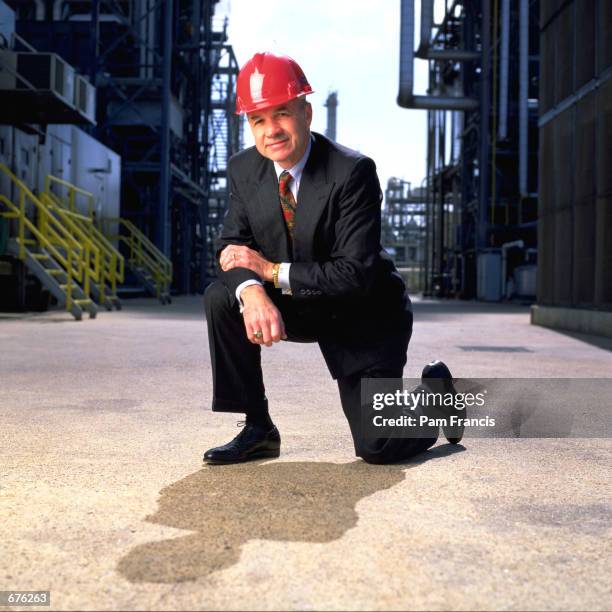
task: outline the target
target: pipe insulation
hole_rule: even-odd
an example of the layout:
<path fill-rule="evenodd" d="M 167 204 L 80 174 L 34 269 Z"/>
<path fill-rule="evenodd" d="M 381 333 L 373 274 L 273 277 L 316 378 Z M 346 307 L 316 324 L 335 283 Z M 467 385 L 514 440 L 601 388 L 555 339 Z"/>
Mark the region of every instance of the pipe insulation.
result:
<path fill-rule="evenodd" d="M 421 0 L 420 38 L 420 42 L 417 54 L 420 54 L 427 51 L 429 47 L 431 30 L 433 25 L 433 0 Z"/>
<path fill-rule="evenodd" d="M 399 91 L 397 101 L 399 106 L 407 108 L 411 106 L 413 96 L 414 74 L 414 61 L 413 56 L 414 34 L 414 0 L 401 0 L 400 21 L 400 52 L 399 63 L 400 67 L 399 82 Z"/>
<path fill-rule="evenodd" d="M 403 108 L 442 110 L 455 110 L 459 111 L 474 110 L 478 108 L 478 100 L 464 97 L 450 96 L 413 95 L 414 81 L 414 29 L 415 25 L 414 0 L 401 0 L 400 23 L 399 90 L 396 103 Z M 422 29 L 428 22 L 430 31 L 433 19 L 433 3 L 428 0 L 423 1 L 423 12 L 421 20 L 421 42 L 430 35 L 428 30 L 426 34 Z M 464 59 L 473 59 L 472 52 L 457 50 L 430 50 L 431 53 L 467 54 Z M 454 59 L 450 56 L 445 55 L 445 59 Z M 431 8 L 431 16 L 428 15 Z"/>

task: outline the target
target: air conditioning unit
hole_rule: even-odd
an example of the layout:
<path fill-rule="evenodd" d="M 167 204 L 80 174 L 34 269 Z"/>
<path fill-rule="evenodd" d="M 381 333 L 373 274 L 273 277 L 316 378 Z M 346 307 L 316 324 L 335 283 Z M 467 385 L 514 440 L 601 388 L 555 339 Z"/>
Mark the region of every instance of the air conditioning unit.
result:
<path fill-rule="evenodd" d="M 15 52 L 6 50 L 0 52 L 0 88 L 2 104 L 1 118 L 4 123 L 24 125 L 35 123 L 51 124 L 82 123 L 95 124 L 95 88 L 83 77 L 76 75 L 74 68 L 53 53 Z"/>
<path fill-rule="evenodd" d="M 74 93 L 74 105 L 79 112 L 91 122 L 95 124 L 96 104 L 96 91 L 86 78 L 80 75 L 76 75 Z"/>
<path fill-rule="evenodd" d="M 65 62 L 57 55 L 53 53 L 41 53 L 19 52 L 17 56 L 17 73 L 29 83 L 17 78 L 17 89 L 31 89 L 30 84 L 38 91 L 50 91 L 73 107 L 75 73 L 74 68 Z"/>

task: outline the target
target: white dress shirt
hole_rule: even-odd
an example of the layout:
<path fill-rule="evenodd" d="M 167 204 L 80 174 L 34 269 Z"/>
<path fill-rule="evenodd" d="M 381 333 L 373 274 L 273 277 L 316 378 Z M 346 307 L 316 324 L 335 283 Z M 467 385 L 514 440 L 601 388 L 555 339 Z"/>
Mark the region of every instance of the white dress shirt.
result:
<path fill-rule="evenodd" d="M 292 177 L 289 187 L 297 204 L 300 183 L 303 171 L 310 153 L 312 144 L 312 136 L 308 141 L 307 147 L 305 153 L 295 165 L 287 170 Z M 278 282 L 283 294 L 291 295 L 291 291 L 289 279 L 289 272 L 291 264 L 286 262 L 282 262 L 279 267 Z M 249 279 L 240 284 L 237 288 L 235 294 L 240 304 L 242 304 L 240 297 L 242 290 L 248 286 L 256 284 L 263 285 L 260 281 L 253 279 Z M 278 181 L 282 172 L 286 170 L 275 161 L 274 166 Z"/>

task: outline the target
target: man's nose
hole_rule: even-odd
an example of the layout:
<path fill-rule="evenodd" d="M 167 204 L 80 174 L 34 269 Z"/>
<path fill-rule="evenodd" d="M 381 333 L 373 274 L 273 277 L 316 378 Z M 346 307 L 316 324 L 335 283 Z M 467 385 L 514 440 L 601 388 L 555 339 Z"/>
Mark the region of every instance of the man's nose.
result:
<path fill-rule="evenodd" d="M 269 138 L 273 138 L 278 137 L 282 133 L 282 129 L 278 123 L 274 121 L 272 121 L 267 124 L 265 134 Z"/>

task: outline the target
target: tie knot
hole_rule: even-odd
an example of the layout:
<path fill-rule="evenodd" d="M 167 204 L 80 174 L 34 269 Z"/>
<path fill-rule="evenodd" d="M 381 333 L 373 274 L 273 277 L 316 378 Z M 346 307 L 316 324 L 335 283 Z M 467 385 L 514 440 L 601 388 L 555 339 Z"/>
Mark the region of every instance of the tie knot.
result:
<path fill-rule="evenodd" d="M 284 170 L 280 175 L 279 178 L 279 187 L 280 191 L 285 192 L 288 190 L 288 186 L 290 182 L 293 178 L 289 171 Z"/>

